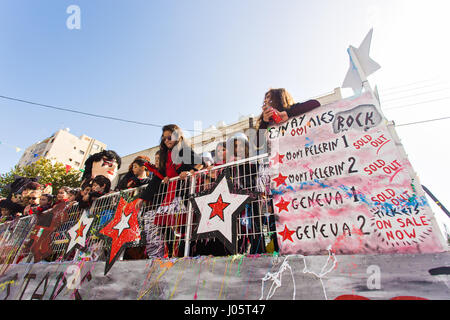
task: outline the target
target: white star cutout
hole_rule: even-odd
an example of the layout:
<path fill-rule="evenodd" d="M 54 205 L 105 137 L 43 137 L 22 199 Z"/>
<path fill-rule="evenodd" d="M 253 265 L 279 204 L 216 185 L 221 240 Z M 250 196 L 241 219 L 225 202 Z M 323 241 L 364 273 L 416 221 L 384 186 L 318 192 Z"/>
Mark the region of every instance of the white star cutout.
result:
<path fill-rule="evenodd" d="M 238 209 L 242 203 L 246 201 L 249 195 L 236 194 L 230 193 L 226 179 L 227 178 L 223 178 L 211 194 L 206 195 L 195 198 L 195 201 L 200 211 L 201 217 L 198 228 L 197 234 L 206 233 L 214 231 L 222 233 L 227 240 L 232 244 L 232 214 Z M 223 210 L 224 216 L 224 220 L 214 218 L 210 219 L 212 208 L 208 204 L 216 202 L 221 194 L 223 202 L 230 204 Z"/>
<path fill-rule="evenodd" d="M 119 230 L 118 236 L 120 236 L 123 231 L 124 230 L 130 228 L 130 226 L 128 222 L 132 215 L 131 212 L 128 216 L 123 213 L 125 212 L 122 212 L 122 214 L 120 222 L 115 226 L 111 229 Z"/>
<path fill-rule="evenodd" d="M 94 219 L 93 217 L 91 218 L 88 217 L 88 211 L 84 210 L 78 222 L 70 229 L 67 232 L 69 236 L 70 240 L 69 244 L 67 248 L 66 252 L 68 252 L 77 244 L 84 248 L 85 247 L 86 239 L 89 229 Z M 77 230 L 79 230 L 81 223 L 85 226 L 83 232 L 83 237 L 77 236 Z"/>
<path fill-rule="evenodd" d="M 359 48 L 350 47 L 356 56 L 361 67 L 361 71 L 366 77 L 372 74 L 379 69 L 380 69 L 380 65 L 372 59 L 369 56 L 372 37 L 373 29 L 371 29 L 364 39 Z M 354 63 L 350 57 L 350 66 L 343 83 L 342 88 L 352 88 L 355 93 L 360 93 L 362 90 L 362 81 Z"/>

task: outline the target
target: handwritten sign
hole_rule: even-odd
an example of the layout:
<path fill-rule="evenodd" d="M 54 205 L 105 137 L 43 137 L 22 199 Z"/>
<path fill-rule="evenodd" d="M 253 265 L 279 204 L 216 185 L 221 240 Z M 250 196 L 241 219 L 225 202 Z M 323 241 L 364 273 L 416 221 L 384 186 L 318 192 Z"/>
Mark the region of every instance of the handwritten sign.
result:
<path fill-rule="evenodd" d="M 268 128 L 267 136 L 270 147 L 271 185 L 280 254 L 323 254 L 330 245 L 335 252 L 344 254 L 363 253 L 407 253 L 444 252 L 443 241 L 433 214 L 420 184 L 414 180 L 414 171 L 401 146 L 391 133 L 370 92 L 358 97 L 346 99 L 320 107 L 310 112 L 291 118 L 287 122 Z"/>

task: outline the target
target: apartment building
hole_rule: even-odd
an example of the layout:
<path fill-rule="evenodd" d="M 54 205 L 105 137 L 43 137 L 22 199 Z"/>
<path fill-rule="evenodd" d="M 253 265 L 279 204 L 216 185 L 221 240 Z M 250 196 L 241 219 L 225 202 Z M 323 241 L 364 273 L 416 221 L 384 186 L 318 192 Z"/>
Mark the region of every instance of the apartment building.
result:
<path fill-rule="evenodd" d="M 26 149 L 18 163 L 19 166 L 23 167 L 31 164 L 42 158 L 50 159 L 54 162 L 59 162 L 69 166 L 76 170 L 84 168 L 84 163 L 90 155 L 106 149 L 107 145 L 102 142 L 83 134 L 79 137 L 76 136 L 70 133 L 68 129 L 62 129 L 42 141 L 39 141 Z"/>

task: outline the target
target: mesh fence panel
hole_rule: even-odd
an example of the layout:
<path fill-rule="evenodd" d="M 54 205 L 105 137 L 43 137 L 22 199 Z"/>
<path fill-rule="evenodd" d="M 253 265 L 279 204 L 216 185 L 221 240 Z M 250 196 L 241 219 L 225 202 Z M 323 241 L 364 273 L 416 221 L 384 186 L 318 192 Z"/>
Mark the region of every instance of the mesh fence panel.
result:
<path fill-rule="evenodd" d="M 35 217 L 31 216 L 27 216 L 14 221 L 11 221 L 0 225 L 0 263 L 2 266 L 0 270 L 1 275 L 6 269 L 8 264 L 12 264 L 18 261 L 20 256 L 21 258 L 28 253 L 24 252 L 24 245 L 33 226 L 35 221 Z"/>
<path fill-rule="evenodd" d="M 257 196 L 239 213 L 236 223 L 237 237 L 235 252 L 242 254 L 252 254 L 265 253 L 268 248 L 276 249 L 275 222 L 269 188 L 269 164 L 267 156 L 263 155 L 200 171 L 183 180 L 177 177 L 159 185 L 151 201 L 142 201 L 138 219 L 146 243 L 134 243 L 132 246 L 141 251 L 145 257 L 177 257 L 199 255 L 224 255 L 229 254 L 218 240 L 214 238 L 192 240 L 192 235 L 197 228 L 199 223 L 197 215 L 193 214 L 193 209 L 189 198 L 195 194 L 212 188 L 220 175 L 226 169 L 230 170 L 232 184 L 235 188 L 249 192 Z M 56 261 L 78 259 L 81 255 L 86 258 L 104 260 L 107 243 L 96 235 L 113 217 L 121 196 L 127 200 L 139 195 L 147 186 L 111 193 L 95 200 L 89 209 L 81 209 L 78 203 L 70 203 L 66 206 L 67 218 L 51 236 L 52 256 L 47 258 L 48 261 Z M 18 262 L 18 258 L 32 261 L 31 253 L 26 245 L 30 232 L 36 222 L 34 215 L 0 225 L 0 264 L 9 264 Z M 73 255 L 65 256 L 69 240 L 66 233 L 80 218 L 84 210 L 88 210 L 90 216 L 94 218 L 86 244 L 86 252 L 82 253 L 77 250 Z"/>

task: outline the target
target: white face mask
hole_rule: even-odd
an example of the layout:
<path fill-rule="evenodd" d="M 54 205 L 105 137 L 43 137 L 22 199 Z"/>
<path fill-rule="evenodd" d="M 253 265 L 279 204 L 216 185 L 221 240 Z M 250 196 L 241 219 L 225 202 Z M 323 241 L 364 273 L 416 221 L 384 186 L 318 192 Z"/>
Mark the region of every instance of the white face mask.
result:
<path fill-rule="evenodd" d="M 92 178 L 94 178 L 99 175 L 102 175 L 106 177 L 111 181 L 116 177 L 118 169 L 117 168 L 118 166 L 116 160 L 108 160 L 104 158 L 103 157 L 100 161 L 94 162 L 93 161 L 92 168 Z"/>

